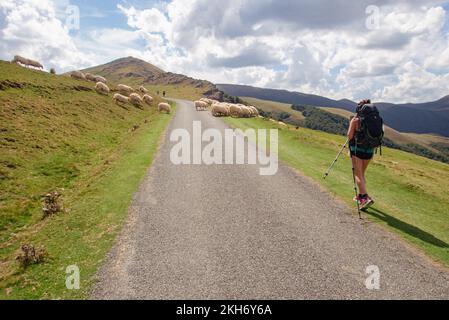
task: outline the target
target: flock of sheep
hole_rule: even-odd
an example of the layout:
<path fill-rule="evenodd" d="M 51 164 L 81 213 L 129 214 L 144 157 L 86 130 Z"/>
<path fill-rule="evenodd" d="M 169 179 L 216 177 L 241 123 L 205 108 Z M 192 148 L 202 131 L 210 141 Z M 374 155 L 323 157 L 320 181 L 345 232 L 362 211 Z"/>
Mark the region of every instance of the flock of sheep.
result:
<path fill-rule="evenodd" d="M 213 117 L 222 117 L 249 118 L 258 117 L 259 113 L 256 107 L 222 102 L 206 98 L 202 98 L 194 103 L 195 107 L 197 111 L 206 111 L 210 109 Z M 153 104 L 154 99 L 148 94 L 148 90 L 141 85 L 137 90 L 129 86 L 120 83 L 115 89 L 120 93 L 114 93 L 113 98 L 114 102 L 121 106 L 130 103 L 135 106 L 142 108 L 145 103 L 150 106 Z M 80 71 L 73 71 L 70 75 L 73 79 L 91 81 L 96 83 L 95 89 L 98 94 L 109 95 L 110 89 L 107 84 L 107 80 L 101 76 L 88 73 L 85 74 Z M 11 62 L 36 68 L 43 69 L 43 65 L 39 62 L 16 55 Z M 158 106 L 158 111 L 161 112 L 171 113 L 171 106 L 167 103 L 160 103 Z"/>
<path fill-rule="evenodd" d="M 141 85 L 137 91 L 128 85 L 119 84 L 115 90 L 121 93 L 114 94 L 113 99 L 115 103 L 122 106 L 125 104 L 130 103 L 137 107 L 143 107 L 144 103 L 150 106 L 153 104 L 154 99 L 148 94 L 148 90 Z M 70 75 L 73 79 L 91 81 L 96 83 L 95 88 L 97 93 L 109 96 L 110 90 L 107 84 L 107 80 L 103 77 L 98 75 L 93 75 L 89 73 L 84 74 L 80 71 L 73 71 Z M 17 55 L 16 55 L 11 62 L 28 67 L 31 67 L 39 69 L 43 69 L 43 65 L 36 61 Z M 158 108 L 159 112 L 171 113 L 171 106 L 167 103 L 159 103 Z M 142 96 L 138 93 L 142 93 Z"/>
<path fill-rule="evenodd" d="M 203 98 L 194 102 L 195 107 L 197 111 L 207 111 L 210 107 L 211 112 L 214 117 L 229 117 L 229 116 L 237 118 L 253 118 L 259 116 L 259 112 L 257 108 L 253 106 L 248 106 L 241 104 L 237 104 L 221 102 L 207 98 Z"/>
<path fill-rule="evenodd" d="M 148 93 L 148 91 L 145 87 L 141 86 L 136 90 L 128 85 L 120 84 L 115 88 L 119 93 L 113 94 L 113 99 L 115 103 L 121 106 L 130 103 L 135 106 L 142 108 L 145 103 L 150 106 L 153 104 L 154 99 Z M 95 89 L 97 93 L 105 95 L 109 95 L 110 91 L 111 91 L 107 85 L 107 81 L 104 77 L 87 73 L 85 74 L 79 71 L 74 71 L 70 74 L 72 78 L 79 80 L 86 80 L 96 82 Z M 160 103 L 158 106 L 158 111 L 161 112 L 171 113 L 171 106 L 167 103 Z"/>

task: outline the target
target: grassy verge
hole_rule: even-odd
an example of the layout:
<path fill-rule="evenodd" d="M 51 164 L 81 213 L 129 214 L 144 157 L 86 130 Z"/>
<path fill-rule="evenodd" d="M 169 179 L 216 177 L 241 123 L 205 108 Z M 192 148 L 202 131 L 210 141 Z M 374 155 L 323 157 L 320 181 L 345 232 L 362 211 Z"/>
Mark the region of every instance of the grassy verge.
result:
<path fill-rule="evenodd" d="M 408 242 L 421 249 L 430 257 L 446 266 L 449 266 L 449 195 L 447 191 L 449 187 L 449 165 L 430 160 L 401 151 L 385 148 L 382 157 L 377 155 L 370 168 L 367 176 L 369 190 L 373 197 L 379 201 L 367 214 L 369 219 L 378 223 L 397 233 Z M 226 122 L 233 127 L 242 129 L 253 128 L 276 128 L 280 129 L 279 155 L 281 160 L 311 178 L 337 197 L 343 200 L 349 205 L 354 206 L 352 199 L 354 195 L 350 160 L 346 153 L 337 164 L 328 180 L 323 180 L 323 174 L 335 157 L 346 138 L 308 129 L 281 128 L 277 124 L 261 119 L 238 119 L 226 118 Z"/>
<path fill-rule="evenodd" d="M 112 102 L 112 97 L 101 96 L 92 91 L 93 84 L 83 81 L 76 81 L 63 76 L 55 76 L 0 62 L 0 73 L 0 179 L 0 299 L 77 299 L 86 297 L 95 271 L 108 251 L 127 216 L 127 210 L 133 194 L 142 180 L 153 158 L 161 135 L 172 116 L 158 114 L 154 106 L 141 109 L 128 105 L 123 109 Z M 15 259 L 23 243 L 46 247 L 49 256 L 44 263 L 22 268 Z M 42 220 L 42 196 L 48 192 L 62 189 L 62 199 L 66 212 Z M 72 291 L 65 288 L 66 266 L 77 265 L 81 273 L 81 289 Z"/>
<path fill-rule="evenodd" d="M 48 299 L 85 298 L 92 281 L 92 276 L 110 248 L 127 215 L 127 210 L 133 194 L 140 183 L 153 159 L 161 132 L 165 129 L 170 117 L 166 116 L 144 127 L 130 137 L 117 151 L 110 155 L 111 164 L 100 168 L 95 176 L 86 177 L 80 180 L 65 198 L 65 206 L 71 211 L 53 218 L 43 226 L 21 237 L 21 242 L 27 242 L 45 246 L 49 253 L 49 259 L 45 263 L 28 267 L 25 271 L 17 268 L 2 281 L 5 290 L 0 293 L 0 298 L 29 299 L 49 298 Z M 76 265 L 80 268 L 81 276 L 81 290 L 70 291 L 65 288 L 66 267 L 70 265 Z"/>

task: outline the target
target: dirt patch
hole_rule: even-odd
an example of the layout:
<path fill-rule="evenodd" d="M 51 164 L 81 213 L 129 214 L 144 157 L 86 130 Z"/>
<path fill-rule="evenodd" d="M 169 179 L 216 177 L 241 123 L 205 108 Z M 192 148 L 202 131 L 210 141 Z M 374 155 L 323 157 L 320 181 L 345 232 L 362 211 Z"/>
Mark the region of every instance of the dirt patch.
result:
<path fill-rule="evenodd" d="M 0 91 L 2 91 L 6 90 L 10 88 L 21 89 L 25 87 L 25 84 L 12 81 L 8 80 L 3 80 L 5 81 L 0 81 Z"/>

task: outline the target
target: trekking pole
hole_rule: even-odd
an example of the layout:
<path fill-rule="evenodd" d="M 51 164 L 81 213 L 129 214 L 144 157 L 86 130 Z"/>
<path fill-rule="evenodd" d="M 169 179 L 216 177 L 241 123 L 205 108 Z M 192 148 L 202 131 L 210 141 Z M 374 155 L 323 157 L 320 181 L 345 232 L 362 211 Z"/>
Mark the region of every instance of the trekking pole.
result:
<path fill-rule="evenodd" d="M 351 155 L 352 171 L 353 175 L 354 187 L 355 194 L 357 201 L 357 207 L 359 218 L 360 219 L 362 219 L 361 211 L 360 206 L 360 204 L 358 200 L 358 190 L 356 180 L 354 164 L 352 157 Z"/>
<path fill-rule="evenodd" d="M 340 151 L 335 159 L 327 171 L 324 175 L 323 179 L 326 179 L 329 175 L 331 171 L 335 165 L 342 154 L 346 147 L 349 142 L 349 139 L 347 139 L 347 140 Z"/>

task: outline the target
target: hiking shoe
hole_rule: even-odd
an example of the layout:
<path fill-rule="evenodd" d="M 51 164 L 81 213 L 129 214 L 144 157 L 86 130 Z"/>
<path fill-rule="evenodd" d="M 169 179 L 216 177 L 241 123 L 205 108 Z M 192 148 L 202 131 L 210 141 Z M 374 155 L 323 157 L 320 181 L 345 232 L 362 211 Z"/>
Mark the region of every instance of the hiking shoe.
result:
<path fill-rule="evenodd" d="M 359 200 L 359 205 L 361 210 L 365 210 L 372 206 L 374 204 L 374 200 L 372 198 L 368 197 Z"/>

